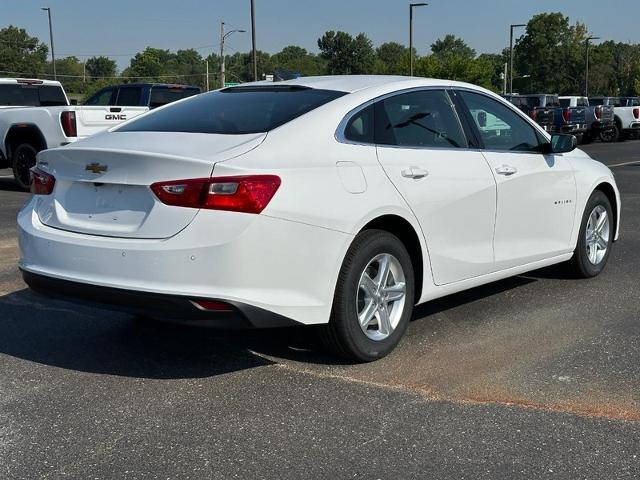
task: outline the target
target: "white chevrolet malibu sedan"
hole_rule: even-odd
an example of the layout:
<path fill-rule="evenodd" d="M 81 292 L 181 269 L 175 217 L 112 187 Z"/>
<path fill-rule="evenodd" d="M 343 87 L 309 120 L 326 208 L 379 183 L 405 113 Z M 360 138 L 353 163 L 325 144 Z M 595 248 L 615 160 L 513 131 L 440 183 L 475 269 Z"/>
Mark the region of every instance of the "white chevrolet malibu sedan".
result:
<path fill-rule="evenodd" d="M 104 133 L 64 147 L 40 152 L 33 173 L 33 196 L 19 214 L 20 268 L 28 285 L 38 292 L 144 313 L 149 316 L 224 327 L 319 325 L 324 342 L 336 353 L 362 362 L 385 356 L 398 344 L 411 318 L 414 306 L 449 294 L 564 261 L 580 277 L 592 277 L 603 271 L 619 229 L 620 198 L 611 170 L 576 148 L 574 136 L 549 135 L 521 112 L 491 92 L 471 85 L 442 80 L 377 76 L 309 77 L 280 83 L 255 83 L 200 95 L 158 109 Z"/>

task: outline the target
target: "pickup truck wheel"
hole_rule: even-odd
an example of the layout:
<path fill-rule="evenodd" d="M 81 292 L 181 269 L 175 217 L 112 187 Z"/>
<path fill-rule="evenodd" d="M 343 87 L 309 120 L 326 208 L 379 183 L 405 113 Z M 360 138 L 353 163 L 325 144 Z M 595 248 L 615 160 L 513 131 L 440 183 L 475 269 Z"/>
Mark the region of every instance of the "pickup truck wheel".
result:
<path fill-rule="evenodd" d="M 13 151 L 12 160 L 12 164 L 13 174 L 16 181 L 20 188 L 24 190 L 29 190 L 31 182 L 30 173 L 31 168 L 36 165 L 36 156 L 38 152 L 32 145 L 25 143 L 26 144 L 21 144 Z"/>
<path fill-rule="evenodd" d="M 590 144 L 593 138 L 592 132 L 590 131 L 588 131 L 584 133 L 582 139 L 581 144 L 586 145 L 586 144 Z"/>
<path fill-rule="evenodd" d="M 607 143 L 617 142 L 620 136 L 620 132 L 617 126 L 615 124 L 612 128 L 605 130 L 601 131 L 599 135 L 602 142 Z"/>

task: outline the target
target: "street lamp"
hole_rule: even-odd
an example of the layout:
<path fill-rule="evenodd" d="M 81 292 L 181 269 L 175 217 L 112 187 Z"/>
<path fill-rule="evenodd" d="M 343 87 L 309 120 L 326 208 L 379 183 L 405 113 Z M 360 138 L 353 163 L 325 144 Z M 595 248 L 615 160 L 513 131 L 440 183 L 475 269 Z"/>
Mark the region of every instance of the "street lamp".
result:
<path fill-rule="evenodd" d="M 586 40 L 586 60 L 585 83 L 585 97 L 589 97 L 589 51 L 590 43 L 588 43 L 592 40 L 599 40 L 600 38 L 601 37 L 589 36 Z"/>
<path fill-rule="evenodd" d="M 49 29 L 52 60 L 54 80 L 57 80 L 56 67 L 55 60 L 54 45 L 52 27 L 51 11 L 50 7 L 41 7 L 41 10 L 46 11 L 47 11 L 48 15 Z"/>
<path fill-rule="evenodd" d="M 410 75 L 413 76 L 414 72 L 414 63 L 413 40 L 413 9 L 417 7 L 428 6 L 428 3 L 410 3 L 409 8 L 410 6 L 409 25 L 409 38 L 410 60 Z"/>
<path fill-rule="evenodd" d="M 227 32 L 224 31 L 225 22 L 221 22 L 220 46 L 221 66 L 221 88 L 224 88 L 225 84 L 225 60 L 224 47 L 227 37 L 234 33 L 244 33 L 247 31 L 238 29 Z"/>
<path fill-rule="evenodd" d="M 513 49 L 514 29 L 519 28 L 526 27 L 526 24 L 511 24 L 510 27 L 510 83 L 509 81 L 510 87 L 510 94 L 513 94 L 513 69 L 514 53 Z"/>
<path fill-rule="evenodd" d="M 254 81 L 258 81 L 257 64 L 256 40 L 255 17 L 255 7 L 254 0 L 251 0 L 251 23 L 252 45 L 252 59 L 253 65 Z"/>

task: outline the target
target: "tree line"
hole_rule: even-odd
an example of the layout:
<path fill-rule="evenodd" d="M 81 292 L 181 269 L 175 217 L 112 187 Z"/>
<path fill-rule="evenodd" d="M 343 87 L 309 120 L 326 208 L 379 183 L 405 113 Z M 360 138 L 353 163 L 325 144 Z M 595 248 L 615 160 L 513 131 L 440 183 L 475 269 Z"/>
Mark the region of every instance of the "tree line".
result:
<path fill-rule="evenodd" d="M 568 94 L 582 94 L 584 89 L 588 31 L 587 26 L 579 22 L 571 24 L 569 18 L 560 13 L 544 13 L 535 16 L 528 22 L 525 33 L 516 41 L 514 51 L 514 91 Z M 68 92 L 89 94 L 108 84 L 138 81 L 193 84 L 205 88 L 207 63 L 209 67 L 209 81 L 211 88 L 218 88 L 220 59 L 218 54 L 203 56 L 195 48 L 175 51 L 148 47 L 131 58 L 129 66 L 118 73 L 115 60 L 104 56 L 95 56 L 82 61 L 74 55 L 56 59 L 57 76 Z M 398 42 L 386 42 L 376 47 L 364 32 L 355 36 L 341 31 L 328 31 L 317 41 L 319 53 L 315 54 L 293 44 L 274 54 L 257 51 L 258 74 L 267 75 L 279 69 L 299 73 L 304 76 L 334 74 L 382 74 L 409 75 L 410 49 Z M 415 52 L 414 75 L 470 82 L 498 92 L 502 91 L 504 66 L 509 60 L 509 48 L 499 53 L 479 54 L 462 39 L 452 35 L 447 35 L 431 44 L 429 54 L 421 56 Z M 640 45 L 607 41 L 589 48 L 590 70 L 589 81 L 591 94 L 640 96 Z M 48 60 L 48 46 L 21 28 L 10 26 L 0 30 L 0 76 L 10 77 L 17 76 L 52 78 L 53 66 Z M 240 52 L 225 56 L 227 82 L 251 82 L 253 75 L 251 52 Z"/>

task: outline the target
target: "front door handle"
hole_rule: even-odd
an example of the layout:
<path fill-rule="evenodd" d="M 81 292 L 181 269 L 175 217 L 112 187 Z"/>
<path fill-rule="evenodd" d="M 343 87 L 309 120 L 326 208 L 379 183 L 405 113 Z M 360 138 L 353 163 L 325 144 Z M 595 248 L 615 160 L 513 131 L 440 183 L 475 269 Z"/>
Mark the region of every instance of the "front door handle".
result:
<path fill-rule="evenodd" d="M 406 178 L 419 179 L 423 178 L 429 175 L 429 173 L 427 170 L 417 167 L 413 166 L 401 171 L 401 175 Z"/>
<path fill-rule="evenodd" d="M 500 175 L 509 176 L 516 174 L 518 170 L 516 168 L 509 165 L 501 165 L 501 166 L 495 168 L 496 173 Z"/>

